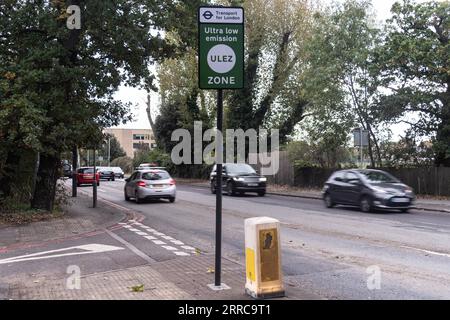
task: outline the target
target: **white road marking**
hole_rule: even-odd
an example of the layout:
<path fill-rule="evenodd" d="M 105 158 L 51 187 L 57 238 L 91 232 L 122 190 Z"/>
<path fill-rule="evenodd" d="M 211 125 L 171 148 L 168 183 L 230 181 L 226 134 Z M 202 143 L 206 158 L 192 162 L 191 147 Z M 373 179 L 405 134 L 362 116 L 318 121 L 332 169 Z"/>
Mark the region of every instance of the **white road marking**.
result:
<path fill-rule="evenodd" d="M 190 254 L 185 252 L 175 251 L 177 252 L 173 252 L 177 255 L 180 256 L 190 256 Z"/>
<path fill-rule="evenodd" d="M 140 230 L 138 229 L 133 228 L 129 228 L 130 231 L 135 232 L 140 232 Z"/>
<path fill-rule="evenodd" d="M 157 240 L 157 238 L 152 236 L 145 236 L 143 237 L 149 240 Z"/>
<path fill-rule="evenodd" d="M 195 248 L 194 248 L 190 246 L 182 246 L 180 247 L 186 250 L 191 250 L 195 251 Z"/>
<path fill-rule="evenodd" d="M 170 236 L 162 236 L 163 239 L 170 240 L 176 240 Z"/>
<path fill-rule="evenodd" d="M 450 254 L 438 252 L 428 250 L 417 248 L 405 246 L 401 246 L 401 247 L 414 250 L 423 252 L 434 255 L 442 256 L 450 258 Z"/>
<path fill-rule="evenodd" d="M 85 245 L 65 248 L 60 249 L 41 252 L 25 255 L 4 259 L 0 260 L 0 264 L 6 264 L 18 262 L 38 260 L 54 258 L 69 256 L 90 254 L 97 253 L 110 252 L 112 251 L 123 250 L 124 248 L 107 245 L 97 244 L 89 244 Z M 61 252 L 74 251 L 77 250 L 77 252 L 63 253 Z M 78 250 L 84 250 L 81 252 Z"/>
<path fill-rule="evenodd" d="M 130 243 L 125 240 L 116 234 L 106 229 L 105 228 L 105 232 L 115 239 L 123 244 L 130 250 L 137 255 L 146 261 L 150 263 L 156 262 L 155 261 L 155 260 L 151 258 L 141 251 L 134 246 Z"/>
<path fill-rule="evenodd" d="M 177 240 L 172 240 L 171 242 L 176 245 L 183 245 L 185 244 L 181 241 Z"/>
<path fill-rule="evenodd" d="M 161 246 L 165 249 L 171 251 L 176 251 L 177 249 L 177 248 L 170 246 Z"/>
<path fill-rule="evenodd" d="M 134 232 L 138 235 L 143 236 L 148 236 L 148 234 L 147 233 L 138 231 L 139 232 Z"/>
<path fill-rule="evenodd" d="M 165 234 L 163 233 L 157 232 L 153 232 L 154 235 L 161 236 L 165 236 Z"/>
<path fill-rule="evenodd" d="M 154 243 L 158 245 L 165 245 L 166 243 L 162 241 L 158 240 L 153 240 Z"/>

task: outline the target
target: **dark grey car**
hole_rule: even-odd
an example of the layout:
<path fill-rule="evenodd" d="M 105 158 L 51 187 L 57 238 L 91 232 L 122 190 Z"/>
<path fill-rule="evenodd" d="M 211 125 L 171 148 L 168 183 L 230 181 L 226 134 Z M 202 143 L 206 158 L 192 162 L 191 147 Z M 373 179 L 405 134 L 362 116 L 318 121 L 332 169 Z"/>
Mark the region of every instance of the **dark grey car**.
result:
<path fill-rule="evenodd" d="M 369 212 L 375 209 L 397 209 L 406 212 L 413 207 L 415 198 L 413 190 L 388 173 L 380 170 L 344 170 L 333 173 L 325 184 L 323 191 L 323 198 L 326 206 L 330 208 L 336 205 L 345 205 L 358 206 L 364 212 Z"/>
<path fill-rule="evenodd" d="M 227 194 L 231 196 L 237 193 L 242 194 L 249 192 L 256 193 L 260 196 L 264 196 L 266 193 L 267 178 L 258 174 L 250 165 L 242 163 L 227 163 L 223 164 L 222 187 L 226 190 Z M 214 166 L 210 176 L 210 185 L 211 191 L 214 195 L 216 192 L 216 166 Z"/>

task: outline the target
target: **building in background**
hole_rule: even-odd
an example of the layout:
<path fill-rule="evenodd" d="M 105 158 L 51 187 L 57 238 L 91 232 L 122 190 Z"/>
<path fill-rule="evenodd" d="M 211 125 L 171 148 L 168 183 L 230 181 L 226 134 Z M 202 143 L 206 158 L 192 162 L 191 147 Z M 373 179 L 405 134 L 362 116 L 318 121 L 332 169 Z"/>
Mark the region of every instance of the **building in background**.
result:
<path fill-rule="evenodd" d="M 156 148 L 156 142 L 153 133 L 151 129 L 121 129 L 109 128 L 105 129 L 105 133 L 111 134 L 115 136 L 126 153 L 128 157 L 133 158 L 136 151 L 143 149 L 151 150 Z"/>

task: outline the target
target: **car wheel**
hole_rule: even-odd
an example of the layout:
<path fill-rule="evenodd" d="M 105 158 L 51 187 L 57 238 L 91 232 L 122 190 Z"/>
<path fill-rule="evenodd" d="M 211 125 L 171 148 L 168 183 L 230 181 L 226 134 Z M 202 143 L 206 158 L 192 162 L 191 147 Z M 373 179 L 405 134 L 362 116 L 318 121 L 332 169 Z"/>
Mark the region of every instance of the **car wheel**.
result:
<path fill-rule="evenodd" d="M 138 204 L 142 203 L 142 200 L 139 198 L 138 193 L 136 190 L 135 195 L 135 200 L 136 204 Z"/>
<path fill-rule="evenodd" d="M 401 212 L 404 213 L 408 213 L 409 211 L 409 209 L 401 209 Z"/>
<path fill-rule="evenodd" d="M 324 199 L 325 205 L 327 208 L 331 208 L 335 205 L 331 197 L 331 195 L 327 193 L 326 195 L 325 193 Z"/>
<path fill-rule="evenodd" d="M 370 199 L 366 196 L 365 196 L 361 198 L 360 203 L 360 207 L 361 211 L 367 213 L 372 211 L 372 207 Z"/>
<path fill-rule="evenodd" d="M 175 197 L 170 197 L 172 198 L 169 198 L 170 203 L 174 203 L 176 199 Z"/>
<path fill-rule="evenodd" d="M 128 196 L 125 190 L 124 193 L 125 201 L 130 201 L 130 197 L 128 197 Z"/>
<path fill-rule="evenodd" d="M 212 194 L 216 194 L 215 182 L 213 180 L 210 184 L 210 189 Z"/>
<path fill-rule="evenodd" d="M 233 186 L 231 182 L 228 182 L 227 185 L 227 195 L 229 196 L 233 196 L 235 195 L 235 191 L 233 190 Z"/>
<path fill-rule="evenodd" d="M 261 191 L 259 192 L 258 193 L 259 198 L 260 197 L 264 197 L 266 193 L 265 191 Z"/>

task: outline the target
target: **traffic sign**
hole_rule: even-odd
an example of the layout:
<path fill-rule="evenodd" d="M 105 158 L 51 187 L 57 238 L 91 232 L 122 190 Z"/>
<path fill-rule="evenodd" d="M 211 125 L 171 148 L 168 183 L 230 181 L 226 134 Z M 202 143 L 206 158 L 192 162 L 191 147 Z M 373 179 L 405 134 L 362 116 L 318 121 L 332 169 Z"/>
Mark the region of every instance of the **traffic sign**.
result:
<path fill-rule="evenodd" d="M 200 7 L 198 12 L 199 32 L 199 89 L 242 89 L 244 86 L 244 10 L 240 7 Z"/>

